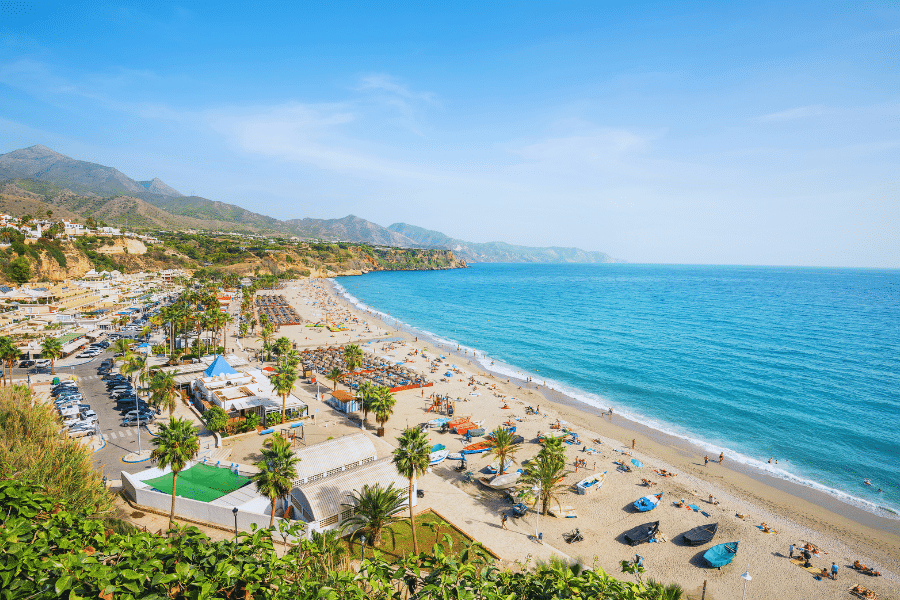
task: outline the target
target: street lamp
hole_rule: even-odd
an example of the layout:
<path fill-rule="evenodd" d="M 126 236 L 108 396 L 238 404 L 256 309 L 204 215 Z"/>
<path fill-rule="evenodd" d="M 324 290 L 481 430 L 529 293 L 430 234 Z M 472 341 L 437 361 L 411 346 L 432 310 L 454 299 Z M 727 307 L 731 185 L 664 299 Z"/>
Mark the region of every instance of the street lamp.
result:
<path fill-rule="evenodd" d="M 740 577 L 745 580 L 743 593 L 742 600 L 746 600 L 746 592 L 748 584 L 752 579 L 752 578 L 749 572 L 749 562 L 746 570 Z"/>
<path fill-rule="evenodd" d="M 238 529 L 237 518 L 239 510 L 237 507 L 234 507 L 232 511 L 233 515 L 234 515 L 235 527 L 235 544 L 237 541 L 238 533 Z"/>

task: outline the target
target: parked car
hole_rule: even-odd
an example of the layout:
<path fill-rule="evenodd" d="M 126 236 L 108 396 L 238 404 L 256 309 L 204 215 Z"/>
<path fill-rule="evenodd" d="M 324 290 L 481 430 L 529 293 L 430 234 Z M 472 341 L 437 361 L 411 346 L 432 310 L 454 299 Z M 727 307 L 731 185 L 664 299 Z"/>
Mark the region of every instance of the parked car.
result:
<path fill-rule="evenodd" d="M 36 361 L 32 360 L 24 360 L 19 363 L 19 367 L 22 368 L 30 368 L 34 366 Z"/>

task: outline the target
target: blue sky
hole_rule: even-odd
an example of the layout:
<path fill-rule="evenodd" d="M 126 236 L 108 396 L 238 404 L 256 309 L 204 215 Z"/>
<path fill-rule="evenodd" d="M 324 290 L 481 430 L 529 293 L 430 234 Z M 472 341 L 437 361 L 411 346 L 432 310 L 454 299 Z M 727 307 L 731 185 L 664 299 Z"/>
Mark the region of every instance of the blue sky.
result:
<path fill-rule="evenodd" d="M 234 203 L 277 218 L 336 218 L 352 213 L 384 225 L 402 220 L 468 240 L 583 247 L 636 262 L 900 267 L 900 10 L 897 1 L 713 3 L 676 2 L 290 3 L 260 7 L 252 3 L 54 3 L 0 0 L 0 153 L 40 143 L 73 157 L 114 166 L 135 179 L 158 177 L 182 192 Z"/>

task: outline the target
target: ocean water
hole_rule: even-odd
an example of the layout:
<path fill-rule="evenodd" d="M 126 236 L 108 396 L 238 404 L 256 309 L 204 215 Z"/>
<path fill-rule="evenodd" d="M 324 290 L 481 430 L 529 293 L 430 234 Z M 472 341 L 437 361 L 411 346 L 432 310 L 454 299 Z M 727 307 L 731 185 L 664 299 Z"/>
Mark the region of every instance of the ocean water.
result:
<path fill-rule="evenodd" d="M 599 408 L 614 407 L 616 412 L 703 445 L 712 453 L 725 452 L 729 460 L 741 460 L 773 475 L 822 490 L 875 513 L 900 509 L 900 271 L 716 266 L 475 264 L 470 269 L 421 272 L 381 272 L 335 280 L 352 301 L 392 317 L 422 333 L 478 352 L 483 368 L 510 375 L 527 375 Z"/>

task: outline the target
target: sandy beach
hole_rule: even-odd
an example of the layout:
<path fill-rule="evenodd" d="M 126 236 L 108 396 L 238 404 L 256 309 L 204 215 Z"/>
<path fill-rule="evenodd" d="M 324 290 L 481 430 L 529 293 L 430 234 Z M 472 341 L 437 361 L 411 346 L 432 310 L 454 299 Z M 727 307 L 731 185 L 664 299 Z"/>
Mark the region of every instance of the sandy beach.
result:
<path fill-rule="evenodd" d="M 336 294 L 326 279 L 291 281 L 275 293 L 283 294 L 305 321 L 344 323 L 348 330 L 340 333 L 301 325 L 283 326 L 275 336 L 287 336 L 301 349 L 357 343 L 368 353 L 402 364 L 425 375 L 435 386 L 396 393 L 397 406 L 386 426 L 385 442 L 391 444 L 405 427 L 421 424 L 438 415 L 427 412 L 434 394 L 455 398 L 456 416 L 468 415 L 489 430 L 512 420 L 525 440 L 516 462 L 531 458 L 541 449 L 535 438 L 558 421 L 578 433 L 581 444 L 566 447 L 569 473 L 565 483 L 573 484 L 593 472 L 607 472 L 603 487 L 585 496 L 566 490 L 560 504 L 574 509 L 578 518 L 540 517 L 544 547 L 529 539 L 536 527 L 534 512 L 508 522 L 509 531 L 500 528 L 501 515 L 511 507 L 502 494 L 477 483 L 465 483 L 453 460 L 440 463 L 420 482 L 428 500 L 419 507 L 430 506 L 452 519 L 471 520 L 474 536 L 510 563 L 557 552 L 589 566 L 595 565 L 623 579 L 618 562 L 643 555 L 648 577 L 665 582 L 677 582 L 693 594 L 707 581 L 707 599 L 739 598 L 746 582 L 739 576 L 748 568 L 753 577 L 747 598 L 848 598 L 848 588 L 858 583 L 877 591 L 880 598 L 900 598 L 900 521 L 878 517 L 816 491 L 773 478 L 714 456 L 704 465 L 704 452 L 682 440 L 614 415 L 603 414 L 560 393 L 486 372 L 466 354 L 460 355 L 391 326 L 354 307 Z M 810 542 L 823 551 L 810 561 L 816 569 L 839 567 L 837 580 L 822 579 L 788 560 L 789 546 Z M 706 567 L 701 555 L 713 544 L 740 541 L 740 549 L 733 563 L 719 570 Z M 661 541 L 632 547 L 624 542 L 621 534 L 639 524 L 659 520 Z M 712 544 L 695 547 L 684 545 L 680 535 L 695 526 L 718 522 L 719 530 Z M 316 401 L 320 422 L 331 420 L 330 436 L 351 428 L 341 414 Z M 429 438 L 455 452 L 468 443 L 459 435 L 432 430 Z M 664 492 L 659 506 L 650 513 L 635 513 L 630 505 L 641 496 Z M 485 455 L 472 455 L 468 469 L 481 477 L 490 459 Z M 848 568 L 857 560 L 882 572 L 882 577 L 870 577 Z M 561 534 L 579 527 L 585 541 L 567 545 Z M 633 457 L 644 465 L 629 472 L 620 471 L 614 461 L 630 462 Z M 251 351 L 261 343 L 250 337 L 243 344 Z M 539 407 L 540 414 L 526 414 L 526 407 Z M 586 467 L 575 469 L 575 459 L 584 459 Z M 435 371 L 431 360 L 445 356 Z M 681 500 L 699 510 L 675 506 Z M 297 385 L 315 394 L 316 386 Z M 654 483 L 649 488 L 641 483 L 645 479 Z M 661 469 L 676 475 L 662 477 Z M 772 534 L 760 529 L 765 522 Z"/>

